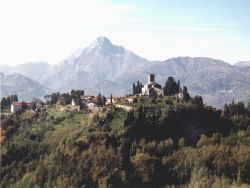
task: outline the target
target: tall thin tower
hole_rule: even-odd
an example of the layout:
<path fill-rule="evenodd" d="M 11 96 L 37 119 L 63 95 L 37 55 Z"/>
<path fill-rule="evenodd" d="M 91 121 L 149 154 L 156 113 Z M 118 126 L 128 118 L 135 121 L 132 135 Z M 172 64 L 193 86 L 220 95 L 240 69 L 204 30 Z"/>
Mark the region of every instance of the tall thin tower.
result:
<path fill-rule="evenodd" d="M 153 82 L 155 82 L 155 75 L 153 74 L 149 74 L 148 79 L 148 84 L 149 84 Z"/>

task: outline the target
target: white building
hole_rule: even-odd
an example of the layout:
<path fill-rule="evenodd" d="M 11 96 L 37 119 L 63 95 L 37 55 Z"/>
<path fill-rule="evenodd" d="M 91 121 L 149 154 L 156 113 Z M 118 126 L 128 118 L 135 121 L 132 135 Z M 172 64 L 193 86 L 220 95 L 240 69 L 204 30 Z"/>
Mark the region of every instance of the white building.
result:
<path fill-rule="evenodd" d="M 148 84 L 145 84 L 142 88 L 142 95 L 151 96 L 149 97 L 156 96 L 163 96 L 164 93 L 162 88 L 161 85 L 155 82 L 155 76 L 154 74 L 150 74 L 148 78 Z"/>
<path fill-rule="evenodd" d="M 11 111 L 12 113 L 21 112 L 23 109 L 23 104 L 19 102 L 13 102 L 11 105 Z"/>
<path fill-rule="evenodd" d="M 88 104 L 87 105 L 88 109 L 93 110 L 94 110 L 95 106 L 95 103 L 90 103 Z"/>
<path fill-rule="evenodd" d="M 107 98 L 106 101 L 105 105 L 106 104 L 107 105 L 111 105 L 111 98 Z M 112 104 L 115 104 L 116 103 L 116 99 L 114 98 L 112 98 Z"/>
<path fill-rule="evenodd" d="M 85 95 L 87 96 L 82 95 L 81 98 L 81 102 L 86 106 L 89 104 L 94 102 L 95 100 L 95 96 Z"/>
<path fill-rule="evenodd" d="M 72 99 L 71 103 L 71 107 L 72 105 L 73 107 L 77 105 L 76 104 L 74 100 L 75 99 Z"/>
<path fill-rule="evenodd" d="M 32 104 L 31 103 L 21 102 L 12 102 L 11 107 L 11 111 L 12 113 L 21 112 L 24 110 L 30 109 Z"/>
<path fill-rule="evenodd" d="M 135 103 L 134 102 L 135 99 L 133 98 L 128 98 L 127 100 L 129 104 Z"/>

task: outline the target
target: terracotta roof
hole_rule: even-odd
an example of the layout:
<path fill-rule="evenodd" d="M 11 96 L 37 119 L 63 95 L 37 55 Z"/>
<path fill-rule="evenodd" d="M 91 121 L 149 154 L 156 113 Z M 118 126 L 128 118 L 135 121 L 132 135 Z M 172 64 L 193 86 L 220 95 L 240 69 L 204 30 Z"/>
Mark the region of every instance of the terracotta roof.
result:
<path fill-rule="evenodd" d="M 17 106 L 23 106 L 23 103 L 21 102 L 13 102 L 12 105 Z"/>
<path fill-rule="evenodd" d="M 33 103 L 20 102 L 13 102 L 12 105 L 17 106 L 22 106 L 26 104 L 27 106 L 31 106 L 32 104 Z"/>

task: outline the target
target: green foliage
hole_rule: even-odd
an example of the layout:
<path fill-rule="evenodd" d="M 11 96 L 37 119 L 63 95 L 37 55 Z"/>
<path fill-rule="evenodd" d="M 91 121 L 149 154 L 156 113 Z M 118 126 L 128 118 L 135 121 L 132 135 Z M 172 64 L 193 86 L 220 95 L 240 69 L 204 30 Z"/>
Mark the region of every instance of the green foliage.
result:
<path fill-rule="evenodd" d="M 80 106 L 82 107 L 81 95 L 84 95 L 84 91 L 82 90 L 71 90 L 71 92 L 69 93 L 64 93 L 60 94 L 59 92 L 55 93 L 53 93 L 49 96 L 51 96 L 51 100 L 50 103 L 51 105 L 56 104 L 64 105 L 71 104 L 72 99 L 74 99 L 75 104 Z"/>
<path fill-rule="evenodd" d="M 13 102 L 18 102 L 18 97 L 15 93 L 15 95 L 11 95 L 7 97 L 3 97 L 1 100 L 1 109 L 8 108 L 11 104 Z"/>
<path fill-rule="evenodd" d="M 190 100 L 190 96 L 187 90 L 187 88 L 185 85 L 183 88 L 183 100 L 186 101 Z"/>
<path fill-rule="evenodd" d="M 96 101 L 97 106 L 101 106 L 105 105 L 106 99 L 103 95 L 102 96 L 100 92 L 97 97 L 97 103 Z"/>
<path fill-rule="evenodd" d="M 134 82 L 133 85 L 133 95 L 140 94 L 141 92 L 141 90 L 143 86 L 141 82 L 137 81 L 136 85 Z"/>
<path fill-rule="evenodd" d="M 176 94 L 180 91 L 180 85 L 178 80 L 178 83 L 176 83 L 175 79 L 172 77 L 168 77 L 168 78 L 163 89 L 164 91 L 164 95 L 168 96 L 172 96 Z"/>
<path fill-rule="evenodd" d="M 201 96 L 196 95 L 193 99 L 192 102 L 195 104 L 199 105 L 203 105 L 203 100 Z"/>
<path fill-rule="evenodd" d="M 52 93 L 51 95 L 51 99 L 50 104 L 56 104 L 59 99 L 60 95 L 60 93 L 58 92 L 56 93 Z"/>
<path fill-rule="evenodd" d="M 238 103 L 235 103 L 233 99 L 232 103 L 228 104 L 225 104 L 224 109 L 224 115 L 227 116 L 241 115 L 245 115 L 250 116 L 250 103 L 248 103 L 248 107 L 245 107 L 244 103 L 239 101 Z"/>
<path fill-rule="evenodd" d="M 247 187 L 250 183 L 250 120 L 246 115 L 236 116 L 223 116 L 218 112 L 204 109 L 195 103 L 182 101 L 178 103 L 175 99 L 167 98 L 157 99 L 153 102 L 145 98 L 139 99 L 138 106 L 133 111 L 127 112 L 117 108 L 109 109 L 104 112 L 89 113 L 84 111 L 78 112 L 65 111 L 55 107 L 51 107 L 37 116 L 28 114 L 16 115 L 1 118 L 1 128 L 5 131 L 7 140 L 1 145 L 1 176 L 0 187 L 216 187 Z"/>

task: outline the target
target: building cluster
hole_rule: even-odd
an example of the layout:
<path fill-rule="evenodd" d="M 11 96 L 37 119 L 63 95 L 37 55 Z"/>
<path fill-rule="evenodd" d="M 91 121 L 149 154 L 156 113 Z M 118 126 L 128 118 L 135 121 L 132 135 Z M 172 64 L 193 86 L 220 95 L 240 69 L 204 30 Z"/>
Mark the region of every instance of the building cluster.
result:
<path fill-rule="evenodd" d="M 55 104 L 63 109 L 69 109 L 78 111 L 82 109 L 89 109 L 96 112 L 96 109 L 100 109 L 100 107 L 104 105 L 109 106 L 116 105 L 123 98 L 118 98 L 114 97 L 106 98 L 100 95 L 96 96 L 90 95 L 84 95 L 84 92 L 79 93 L 81 94 L 71 96 L 68 94 L 64 94 L 60 95 L 59 93 L 53 95 L 48 95 L 44 96 L 45 103 L 38 99 L 35 100 L 30 103 L 24 102 L 13 102 L 11 105 L 11 112 L 14 113 L 21 112 L 27 110 L 39 111 L 42 110 L 45 104 Z M 137 85 L 133 84 L 133 93 L 135 94 L 125 97 L 126 104 L 131 104 L 136 103 L 138 96 L 159 97 L 163 97 L 166 93 L 166 86 L 163 88 L 160 84 L 155 81 L 155 74 L 149 74 L 147 83 L 143 85 L 143 84 L 138 82 Z M 183 99 L 185 89 L 181 90 L 179 83 L 177 84 L 172 77 L 170 76 L 175 84 L 175 91 L 173 96 L 179 99 Z M 101 105 L 99 104 L 101 99 Z M 35 109 L 33 108 L 35 104 Z M 75 91 L 76 92 L 79 90 Z M 56 95 L 56 100 L 55 98 Z"/>
<path fill-rule="evenodd" d="M 21 102 L 12 102 L 11 107 L 11 112 L 13 113 L 17 113 L 25 111 L 23 110 L 31 109 L 31 105 L 32 105 L 31 103 Z"/>
<path fill-rule="evenodd" d="M 148 83 L 143 86 L 141 90 L 141 95 L 147 96 L 151 97 L 156 95 L 159 96 L 163 96 L 164 94 L 164 92 L 161 85 L 155 82 L 155 76 L 154 74 L 150 74 L 148 78 Z"/>
<path fill-rule="evenodd" d="M 17 101 L 12 102 L 10 108 L 11 106 L 11 113 L 19 113 L 29 110 L 33 110 L 31 111 L 37 112 L 41 111 L 44 107 L 45 103 L 39 99 L 35 99 L 31 102 L 15 102 Z"/>
<path fill-rule="evenodd" d="M 102 96 L 103 104 L 102 105 L 98 105 L 98 96 L 90 95 L 81 95 L 80 98 L 72 98 L 70 104 L 64 104 L 60 102 L 56 103 L 58 105 L 56 106 L 61 106 L 61 109 L 67 109 L 80 111 L 82 109 L 88 109 L 92 111 L 97 111 L 101 109 L 103 108 L 100 106 L 107 105 L 105 106 L 113 105 L 117 103 L 117 98 L 114 97 L 110 98 L 106 98 L 104 96 Z M 51 96 L 50 95 L 46 95 L 45 98 L 47 104 L 50 104 L 51 100 Z M 63 96 L 61 96 L 60 98 L 59 96 L 59 101 L 60 101 Z M 104 100 L 103 100 L 104 98 L 106 99 Z"/>
<path fill-rule="evenodd" d="M 141 93 L 138 94 L 141 96 L 155 97 L 154 96 L 160 97 L 166 95 L 168 95 L 164 89 L 160 84 L 155 81 L 155 75 L 153 74 L 149 74 L 148 79 L 148 80 L 147 84 L 143 85 L 142 85 L 141 89 Z M 183 99 L 184 93 L 186 89 L 186 87 L 183 89 L 180 88 L 180 84 L 178 80 L 178 83 L 175 83 L 177 88 L 176 92 L 174 93 L 175 94 L 170 96 L 174 96 L 180 99 Z M 167 89 L 165 88 L 165 90 L 169 90 Z M 170 78 L 172 78 L 171 76 Z"/>

